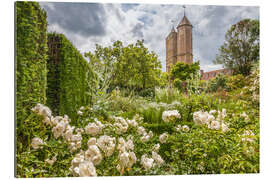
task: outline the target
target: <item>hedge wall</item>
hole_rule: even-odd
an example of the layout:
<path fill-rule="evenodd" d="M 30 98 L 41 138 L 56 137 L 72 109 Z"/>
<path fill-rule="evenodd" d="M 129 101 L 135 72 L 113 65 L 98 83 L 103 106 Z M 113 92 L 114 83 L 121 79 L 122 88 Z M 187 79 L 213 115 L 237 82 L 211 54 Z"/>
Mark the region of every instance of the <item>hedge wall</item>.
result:
<path fill-rule="evenodd" d="M 26 119 L 29 115 L 32 107 L 36 105 L 36 103 L 46 103 L 46 82 L 47 74 L 46 70 L 47 50 L 47 29 L 46 12 L 40 8 L 39 4 L 35 2 L 15 2 L 16 13 L 15 20 L 16 28 L 15 26 L 16 54 L 15 66 L 16 76 L 15 82 L 16 96 L 16 127 L 17 149 L 20 151 L 25 148 L 23 142 L 27 141 L 30 138 L 25 129 L 24 126 Z"/>
<path fill-rule="evenodd" d="M 77 110 L 82 106 L 89 104 L 91 98 L 87 94 L 89 87 L 87 80 L 89 83 L 92 72 L 88 63 L 83 57 L 80 53 L 66 37 L 62 34 L 52 33 L 48 33 L 48 45 L 49 49 L 48 53 L 49 57 L 47 68 L 48 68 L 47 83 L 48 83 L 47 96 L 47 104 L 52 110 L 54 114 L 61 115 L 67 114 L 72 119 L 77 119 Z M 90 72 L 89 76 L 86 75 Z"/>

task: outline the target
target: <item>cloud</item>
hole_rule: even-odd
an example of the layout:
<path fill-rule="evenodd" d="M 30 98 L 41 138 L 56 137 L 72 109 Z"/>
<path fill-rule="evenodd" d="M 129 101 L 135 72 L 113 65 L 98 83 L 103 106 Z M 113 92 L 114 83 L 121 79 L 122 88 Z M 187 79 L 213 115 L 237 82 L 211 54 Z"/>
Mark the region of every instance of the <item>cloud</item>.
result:
<path fill-rule="evenodd" d="M 154 51 L 158 56 L 162 64 L 163 71 L 165 71 L 166 62 L 165 39 L 169 33 L 172 27 L 171 20 L 174 20 L 173 24 L 175 28 L 183 17 L 183 9 L 181 5 L 138 4 L 105 4 L 83 3 L 40 3 L 44 7 L 48 14 L 49 30 L 53 30 L 64 33 L 74 44 L 81 52 L 94 51 L 96 43 L 105 46 L 112 45 L 113 41 L 120 40 L 126 45 L 130 43 L 134 43 L 138 39 L 145 39 L 145 45 L 150 51 Z M 226 31 L 234 24 L 245 18 L 259 19 L 259 7 L 245 6 L 206 6 L 188 5 L 186 9 L 186 15 L 193 26 L 193 53 L 195 61 L 200 61 L 201 67 L 204 71 L 213 70 L 213 68 L 220 68 L 220 65 L 214 65 L 212 61 L 214 60 L 220 46 L 223 44 Z"/>
<path fill-rule="evenodd" d="M 56 24 L 63 29 L 72 33 L 80 34 L 80 35 L 85 37 L 90 36 L 102 36 L 106 34 L 105 29 L 106 22 L 107 20 L 104 16 L 105 11 L 102 4 L 89 3 L 70 3 L 56 2 L 54 3 L 41 3 L 41 4 L 47 12 L 49 25 L 53 26 Z"/>
<path fill-rule="evenodd" d="M 143 24 L 141 23 L 137 23 L 133 28 L 131 32 L 132 32 L 134 37 L 136 37 L 143 38 L 143 34 L 142 30 L 143 28 Z"/>

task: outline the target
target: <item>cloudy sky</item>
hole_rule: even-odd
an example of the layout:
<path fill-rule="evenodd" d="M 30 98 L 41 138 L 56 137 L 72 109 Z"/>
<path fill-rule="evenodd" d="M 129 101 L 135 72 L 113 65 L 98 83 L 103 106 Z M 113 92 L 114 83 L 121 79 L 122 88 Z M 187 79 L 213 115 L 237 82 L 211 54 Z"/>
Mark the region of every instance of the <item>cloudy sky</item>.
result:
<path fill-rule="evenodd" d="M 117 40 L 121 40 L 126 45 L 130 43 L 134 43 L 137 39 L 144 39 L 146 47 L 158 54 L 159 59 L 162 63 L 162 70 L 165 71 L 165 60 L 166 56 L 165 45 L 165 39 L 172 27 L 172 25 L 176 26 L 181 20 L 183 16 L 183 9 L 181 4 L 173 5 L 145 4 L 106 4 L 58 2 L 41 2 L 40 5 L 47 11 L 48 31 L 54 31 L 65 34 L 66 36 L 82 53 L 95 50 L 95 44 L 100 44 L 107 47 Z M 222 68 L 222 66 L 213 64 L 212 62 L 218 52 L 218 48 L 223 44 L 226 31 L 230 28 L 230 26 L 245 18 L 259 19 L 259 7 L 249 6 L 218 6 L 186 5 L 186 15 L 193 26 L 193 53 L 195 61 L 200 60 L 201 68 L 206 71 Z"/>

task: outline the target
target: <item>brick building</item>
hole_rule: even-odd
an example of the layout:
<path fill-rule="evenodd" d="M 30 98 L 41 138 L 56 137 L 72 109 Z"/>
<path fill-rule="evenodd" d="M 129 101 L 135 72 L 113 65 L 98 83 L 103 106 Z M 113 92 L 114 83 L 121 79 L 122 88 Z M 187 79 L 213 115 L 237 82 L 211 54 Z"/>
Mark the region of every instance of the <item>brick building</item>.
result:
<path fill-rule="evenodd" d="M 229 75 L 232 74 L 232 71 L 228 69 L 218 69 L 220 70 L 208 71 L 210 72 L 205 72 L 202 70 L 200 70 L 201 75 L 201 79 L 204 80 L 209 80 L 213 78 L 214 78 L 219 74 Z"/>
<path fill-rule="evenodd" d="M 184 62 L 190 64 L 194 63 L 193 62 L 192 41 L 192 26 L 184 13 L 184 16 L 180 22 L 177 27 L 177 32 L 176 32 L 174 27 L 172 27 L 172 29 L 169 35 L 167 36 L 166 41 L 166 72 L 170 72 L 170 66 L 176 64 L 176 62 Z"/>
<path fill-rule="evenodd" d="M 166 38 L 166 72 L 170 72 L 170 67 L 178 62 L 182 62 L 190 64 L 194 63 L 193 62 L 193 46 L 192 41 L 193 39 L 192 34 L 192 30 L 193 26 L 185 15 L 185 12 L 184 15 L 177 27 L 177 32 L 173 26 L 171 30 L 171 31 L 167 37 Z M 213 78 L 222 73 L 225 74 L 229 74 L 233 73 L 230 70 L 226 69 L 220 69 L 218 70 L 207 72 L 202 71 L 204 70 L 200 70 L 202 80 L 208 80 Z"/>

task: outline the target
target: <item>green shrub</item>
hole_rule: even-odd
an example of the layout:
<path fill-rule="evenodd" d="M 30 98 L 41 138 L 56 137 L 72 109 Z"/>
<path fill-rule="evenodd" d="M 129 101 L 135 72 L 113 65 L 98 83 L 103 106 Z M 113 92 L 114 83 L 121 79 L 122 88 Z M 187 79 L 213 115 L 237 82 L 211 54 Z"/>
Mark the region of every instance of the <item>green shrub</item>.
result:
<path fill-rule="evenodd" d="M 226 86 L 228 91 L 230 91 L 242 88 L 245 86 L 245 79 L 243 75 L 241 74 L 236 74 L 238 75 L 229 76 L 227 81 L 226 82 Z"/>
<path fill-rule="evenodd" d="M 226 84 L 227 86 L 226 82 L 228 81 L 227 76 L 222 74 L 218 74 L 216 78 L 215 76 L 215 78 L 210 80 L 208 84 L 207 91 L 208 92 L 215 92 L 221 89 L 225 89 L 227 88 Z"/>
<path fill-rule="evenodd" d="M 46 103 L 46 79 L 47 73 L 46 69 L 47 53 L 47 35 L 46 31 L 47 29 L 46 12 L 40 8 L 39 4 L 35 2 L 16 2 L 15 6 L 16 8 L 16 32 L 16 60 L 15 64 L 16 72 L 16 80 L 15 84 L 16 94 L 16 127 L 17 149 L 17 153 L 22 151 L 27 148 L 22 144 L 29 138 L 30 134 L 27 134 L 25 127 L 25 121 L 29 115 L 31 109 L 35 104 L 40 103 Z"/>
<path fill-rule="evenodd" d="M 48 77 L 47 75 L 48 82 L 47 99 L 48 99 L 47 103 L 52 109 L 53 113 L 61 115 L 67 114 L 69 116 L 73 119 L 76 119 L 77 115 L 77 110 L 82 106 L 89 104 L 91 100 L 91 96 L 86 93 L 90 90 L 89 82 L 91 82 L 92 75 L 93 73 L 89 66 L 87 62 L 80 53 L 72 44 L 63 34 L 50 33 L 48 36 L 49 58 L 48 63 Z"/>

